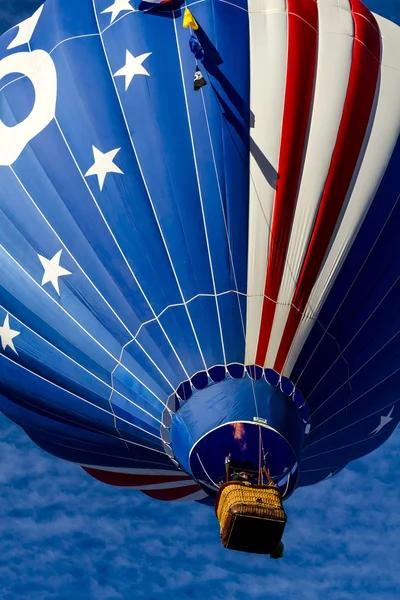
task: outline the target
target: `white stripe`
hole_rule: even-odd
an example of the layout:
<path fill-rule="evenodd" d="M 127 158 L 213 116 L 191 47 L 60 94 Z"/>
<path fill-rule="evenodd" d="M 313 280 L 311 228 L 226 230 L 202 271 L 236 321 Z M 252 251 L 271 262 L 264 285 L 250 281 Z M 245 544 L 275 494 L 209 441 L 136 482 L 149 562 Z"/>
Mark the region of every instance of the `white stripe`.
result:
<path fill-rule="evenodd" d="M 189 480 L 176 481 L 170 482 L 160 483 L 140 484 L 136 484 L 133 482 L 128 485 L 124 485 L 120 487 L 128 487 L 133 489 L 137 489 L 141 491 L 152 491 L 176 489 L 183 489 L 186 487 L 191 487 L 198 484 L 191 479 Z"/>
<path fill-rule="evenodd" d="M 269 345 L 264 366 L 273 367 L 290 310 L 291 304 L 308 246 L 335 147 L 347 91 L 352 60 L 354 27 L 349 0 L 341 0 L 339 8 L 337 0 L 323 0 L 318 3 L 319 30 L 318 53 L 313 104 L 310 116 L 309 135 L 287 254 Z"/>
<path fill-rule="evenodd" d="M 268 248 L 280 148 L 285 91 L 288 41 L 286 4 L 285 0 L 248 0 L 250 34 L 250 76 L 251 80 L 250 107 L 255 120 L 254 126 L 250 131 L 250 171 L 248 265 L 247 292 L 249 296 L 247 302 L 246 345 L 245 364 L 254 364 L 257 350 L 265 288 Z M 265 160 L 265 168 L 256 161 L 257 156 Z"/>
<path fill-rule="evenodd" d="M 177 481 L 172 482 L 158 483 L 142 485 L 133 485 L 128 487 L 136 487 L 142 491 L 151 490 L 164 490 L 189 487 L 196 485 L 196 482 L 191 479 L 187 480 Z"/>
<path fill-rule="evenodd" d="M 101 471 L 112 472 L 124 474 L 144 476 L 151 476 L 158 477 L 162 476 L 169 477 L 173 476 L 178 478 L 189 479 L 186 473 L 180 471 L 172 470 L 150 469 L 134 468 L 116 467 L 96 466 L 98 465 L 81 464 L 82 468 L 86 468 Z M 193 481 L 192 479 L 189 480 Z"/>
<path fill-rule="evenodd" d="M 209 496 L 202 490 L 195 492 L 192 494 L 171 501 L 174 502 L 186 502 L 197 501 L 202 500 L 207 498 Z"/>
<path fill-rule="evenodd" d="M 375 15 L 381 31 L 383 51 L 380 86 L 375 116 L 369 141 L 361 167 L 350 200 L 334 241 L 310 298 L 309 304 L 294 341 L 284 370 L 285 374 L 290 374 L 301 350 L 314 324 L 313 318 L 319 313 L 339 272 L 378 189 L 400 133 L 400 102 L 393 100 L 400 98 L 400 28 L 393 23 Z"/>

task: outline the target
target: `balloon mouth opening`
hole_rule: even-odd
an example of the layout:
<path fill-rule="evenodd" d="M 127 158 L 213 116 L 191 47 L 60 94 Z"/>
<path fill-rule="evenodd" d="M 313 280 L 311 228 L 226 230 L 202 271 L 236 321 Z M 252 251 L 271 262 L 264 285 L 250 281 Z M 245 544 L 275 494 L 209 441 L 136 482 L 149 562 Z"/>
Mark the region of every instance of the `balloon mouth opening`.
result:
<path fill-rule="evenodd" d="M 265 369 L 257 365 L 246 365 L 233 363 L 228 365 L 216 365 L 207 370 L 198 372 L 180 384 L 169 398 L 163 413 L 160 431 L 164 449 L 174 464 L 182 468 L 196 480 L 210 496 L 215 497 L 224 473 L 224 462 L 227 456 L 241 463 L 250 463 L 258 468 L 260 451 L 264 462 L 264 457 L 268 456 L 268 467 L 283 496 L 287 498 L 297 486 L 299 453 L 311 428 L 310 412 L 303 395 L 288 378 L 271 369 Z M 202 422 L 202 431 L 190 432 L 189 422 Z M 287 431 L 289 421 L 291 431 Z M 186 427 L 188 434 L 182 432 Z M 261 438 L 261 450 L 258 444 Z"/>

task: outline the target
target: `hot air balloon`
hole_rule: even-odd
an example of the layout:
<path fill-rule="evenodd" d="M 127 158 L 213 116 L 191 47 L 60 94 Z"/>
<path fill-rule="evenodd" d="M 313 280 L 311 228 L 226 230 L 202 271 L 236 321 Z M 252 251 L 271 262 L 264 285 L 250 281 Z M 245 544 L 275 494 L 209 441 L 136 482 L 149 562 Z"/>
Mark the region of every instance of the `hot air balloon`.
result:
<path fill-rule="evenodd" d="M 299 486 L 309 486 L 339 473 L 350 462 L 373 451 L 388 439 L 400 421 L 400 178 L 400 34 L 398 26 L 372 13 L 358 0 L 205 0 L 188 7 L 180 2 L 135 4 L 132 0 L 49 0 L 30 17 L 0 37 L 0 409 L 48 453 L 77 464 L 103 483 L 137 489 L 155 499 L 215 504 L 226 547 L 276 555 L 286 519 L 282 504 Z"/>

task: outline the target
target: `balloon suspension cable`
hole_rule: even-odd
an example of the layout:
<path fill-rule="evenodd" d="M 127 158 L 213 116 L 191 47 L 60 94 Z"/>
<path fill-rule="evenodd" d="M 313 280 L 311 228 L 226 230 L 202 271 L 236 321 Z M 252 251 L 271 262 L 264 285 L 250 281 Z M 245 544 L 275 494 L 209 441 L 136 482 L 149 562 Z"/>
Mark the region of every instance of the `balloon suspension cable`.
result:
<path fill-rule="evenodd" d="M 260 438 L 259 446 L 260 450 L 259 457 L 259 464 L 258 469 L 252 469 L 240 467 L 240 471 L 252 474 L 257 474 L 258 478 L 258 485 L 264 485 L 264 475 L 268 481 L 268 485 L 275 487 L 277 487 L 276 483 L 273 480 L 268 470 L 266 463 L 266 457 L 269 452 L 265 453 L 261 434 L 261 428 L 259 428 L 260 432 Z M 231 454 L 228 454 L 225 458 L 225 478 L 227 483 L 230 479 L 231 470 L 233 471 L 237 470 L 236 466 L 231 467 L 231 462 L 230 458 Z M 287 491 L 290 479 L 290 473 L 285 491 L 283 495 L 285 495 Z"/>
<path fill-rule="evenodd" d="M 268 470 L 265 466 L 263 469 L 263 471 L 266 476 L 268 480 L 270 486 L 277 487 L 270 475 Z"/>
<path fill-rule="evenodd" d="M 283 499 L 284 498 L 287 492 L 289 486 L 290 478 L 291 476 L 289 472 L 288 476 L 287 483 L 284 493 L 282 495 Z"/>
<path fill-rule="evenodd" d="M 228 455 L 225 459 L 225 464 L 226 482 L 230 481 L 229 480 L 230 468 L 230 455 Z"/>
<path fill-rule="evenodd" d="M 258 485 L 261 485 L 262 477 L 262 463 L 261 465 L 262 457 L 262 439 L 261 426 L 258 426 L 259 432 L 259 456 L 258 475 Z"/>

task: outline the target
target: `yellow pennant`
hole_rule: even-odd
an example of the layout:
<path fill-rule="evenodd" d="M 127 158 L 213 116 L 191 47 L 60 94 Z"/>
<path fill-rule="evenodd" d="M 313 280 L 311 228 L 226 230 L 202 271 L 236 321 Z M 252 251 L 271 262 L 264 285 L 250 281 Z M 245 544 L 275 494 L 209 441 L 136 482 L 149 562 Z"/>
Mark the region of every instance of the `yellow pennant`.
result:
<path fill-rule="evenodd" d="M 183 21 L 183 27 L 185 28 L 190 27 L 194 30 L 197 30 L 199 26 L 194 17 L 188 8 L 185 8 L 184 16 Z"/>

